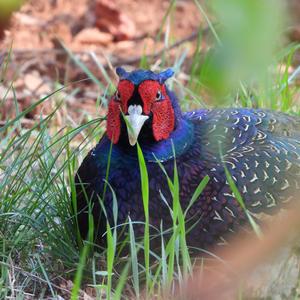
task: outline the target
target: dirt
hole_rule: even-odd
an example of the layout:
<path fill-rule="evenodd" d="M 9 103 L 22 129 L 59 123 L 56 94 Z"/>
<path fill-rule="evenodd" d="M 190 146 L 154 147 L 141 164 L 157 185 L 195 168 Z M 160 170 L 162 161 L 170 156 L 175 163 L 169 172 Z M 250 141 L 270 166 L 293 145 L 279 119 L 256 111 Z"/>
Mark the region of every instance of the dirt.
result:
<path fill-rule="evenodd" d="M 28 106 L 56 89 L 58 83 L 65 85 L 87 77 L 83 70 L 72 62 L 64 47 L 73 52 L 93 73 L 99 80 L 103 80 L 101 73 L 90 53 L 94 53 L 97 59 L 108 71 L 110 76 L 115 79 L 114 70 L 115 65 L 136 66 L 143 55 L 151 55 L 170 45 L 165 45 L 165 36 L 169 37 L 169 41 L 174 42 L 188 37 L 200 27 L 204 27 L 201 16 L 193 1 L 178 1 L 177 5 L 172 8 L 169 1 L 154 0 L 150 1 L 140 0 L 136 1 L 122 0 L 81 0 L 77 1 L 65 0 L 50 0 L 36 1 L 32 0 L 26 2 L 21 8 L 12 15 L 10 24 L 4 32 L 4 38 L 0 43 L 0 62 L 4 60 L 11 46 L 12 48 L 9 66 L 3 82 L 0 87 L 0 99 L 5 98 L 0 105 L 0 118 L 2 122 L 15 116 L 15 109 L 12 90 L 6 95 L 7 90 L 13 80 L 16 97 L 18 101 L 20 110 L 24 110 Z M 74 119 L 84 121 L 81 110 L 88 110 L 93 116 L 99 115 L 99 111 L 95 112 L 93 106 L 98 96 L 102 94 L 103 90 L 90 81 L 69 85 L 64 91 L 66 97 L 67 110 Z M 25 126 L 30 126 L 35 118 L 39 118 L 41 113 L 48 114 L 55 105 L 55 100 L 51 99 L 28 115 L 28 121 L 23 121 Z M 81 89 L 76 95 L 70 95 L 75 88 Z M 195 43 L 190 42 L 191 46 L 190 56 Z M 166 13 L 170 9 L 170 17 L 166 18 Z"/>
<path fill-rule="evenodd" d="M 175 6 L 171 6 L 172 1 L 160 0 L 154 0 L 150 1 L 142 0 L 133 1 L 129 0 L 81 0 L 77 1 L 67 0 L 47 0 L 39 1 L 29 0 L 11 16 L 10 24 L 5 24 L 4 37 L 0 43 L 0 63 L 4 63 L 8 51 L 12 47 L 9 67 L 0 86 L 0 99 L 5 98 L 0 104 L 0 125 L 15 115 L 15 107 L 12 90 L 6 93 L 13 80 L 15 93 L 21 111 L 28 106 L 56 89 L 59 84 L 67 86 L 60 97 L 65 97 L 66 110 L 74 120 L 84 121 L 86 117 L 86 110 L 94 116 L 106 113 L 97 111 L 93 107 L 96 100 L 104 91 L 91 81 L 75 82 L 87 78 L 83 70 L 75 64 L 67 53 L 65 47 L 75 54 L 91 71 L 102 82 L 106 83 L 100 70 L 91 54 L 95 56 L 98 62 L 104 66 L 112 80 L 116 78 L 114 72 L 114 66 L 121 65 L 127 67 L 138 66 L 142 56 L 156 54 L 176 42 L 187 40 L 183 45 L 188 50 L 188 57 L 192 56 L 196 43 L 196 35 L 192 36 L 199 29 L 205 29 L 207 25 L 194 1 L 190 0 L 177 1 Z M 289 36 L 292 41 L 300 41 L 300 11 L 299 0 L 287 0 L 293 17 L 289 22 Z M 45 104 L 38 107 L 22 121 L 25 127 L 32 125 L 35 118 L 39 118 L 41 113 L 47 114 L 57 105 L 53 96 Z M 168 52 L 169 58 L 173 59 L 178 53 L 177 49 Z M 156 64 L 160 63 L 160 54 L 150 61 Z M 79 93 L 72 94 L 74 88 L 79 89 Z"/>

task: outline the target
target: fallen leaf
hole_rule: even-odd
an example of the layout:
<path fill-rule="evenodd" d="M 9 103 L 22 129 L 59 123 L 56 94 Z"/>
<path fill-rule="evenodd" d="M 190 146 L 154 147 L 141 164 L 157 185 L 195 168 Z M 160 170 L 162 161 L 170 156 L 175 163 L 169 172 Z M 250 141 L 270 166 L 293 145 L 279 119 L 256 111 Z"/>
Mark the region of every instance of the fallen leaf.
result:
<path fill-rule="evenodd" d="M 136 30 L 134 22 L 125 14 L 121 11 L 114 2 L 107 0 L 98 0 L 95 6 L 96 26 L 102 31 L 108 32 L 112 34 L 116 40 L 123 40 L 132 39 L 136 34 Z"/>
<path fill-rule="evenodd" d="M 38 89 L 43 83 L 43 81 L 38 71 L 32 71 L 24 76 L 24 81 L 26 88 L 27 88 L 31 91 L 34 91 Z"/>
<path fill-rule="evenodd" d="M 105 33 L 96 28 L 87 28 L 82 30 L 75 36 L 74 41 L 78 43 L 85 44 L 97 44 L 106 45 L 113 41 L 113 36 L 109 33 Z"/>

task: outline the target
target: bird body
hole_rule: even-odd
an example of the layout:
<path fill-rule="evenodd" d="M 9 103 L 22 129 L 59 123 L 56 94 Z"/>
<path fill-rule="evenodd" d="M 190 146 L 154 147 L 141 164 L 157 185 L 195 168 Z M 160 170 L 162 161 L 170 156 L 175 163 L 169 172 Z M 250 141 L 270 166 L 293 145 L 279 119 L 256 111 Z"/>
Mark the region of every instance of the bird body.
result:
<path fill-rule="evenodd" d="M 99 229 L 96 234 L 100 238 L 106 230 L 106 220 L 114 227 L 114 196 L 117 201 L 118 215 L 117 224 L 127 223 L 129 217 L 134 222 L 135 236 L 143 236 L 145 219 L 141 188 L 140 169 L 135 141 L 138 141 L 144 156 L 149 178 L 149 220 L 152 234 L 158 233 L 161 226 L 165 229 L 171 229 L 173 222 L 170 210 L 173 200 L 166 174 L 173 179 L 175 162 L 178 171 L 180 204 L 183 211 L 187 210 L 186 217 L 186 226 L 190 228 L 186 237 L 188 246 L 207 249 L 226 242 L 228 235 L 246 226 L 247 220 L 245 210 L 237 200 L 229 184 L 225 171 L 226 167 L 242 197 L 248 212 L 255 216 L 261 213 L 272 214 L 280 207 L 287 205 L 299 188 L 300 178 L 300 121 L 298 117 L 271 111 L 240 108 L 236 109 L 203 109 L 182 114 L 175 94 L 167 89 L 164 82 L 172 74 L 165 71 L 161 77 L 157 74 L 149 71 L 139 70 L 128 73 L 122 69 L 119 70 L 120 81 L 117 92 L 110 101 L 107 124 L 107 133 L 85 158 L 75 177 L 76 182 L 78 219 L 82 237 L 86 236 L 88 229 L 88 202 L 92 203 L 92 210 L 94 221 Z M 189 207 L 192 197 L 200 182 L 206 176 L 210 177 L 208 182 L 196 201 Z M 138 130 L 127 128 L 125 119 L 132 121 L 138 119 Z M 147 97 L 159 99 L 147 102 Z"/>

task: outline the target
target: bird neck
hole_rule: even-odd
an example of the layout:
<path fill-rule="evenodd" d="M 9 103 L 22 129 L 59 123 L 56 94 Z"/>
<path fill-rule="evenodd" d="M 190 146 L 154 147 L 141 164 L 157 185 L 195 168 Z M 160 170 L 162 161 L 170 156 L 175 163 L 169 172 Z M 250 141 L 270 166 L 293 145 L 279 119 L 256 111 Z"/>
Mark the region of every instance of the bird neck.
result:
<path fill-rule="evenodd" d="M 192 122 L 182 117 L 168 139 L 153 143 L 140 143 L 141 148 L 146 162 L 149 163 L 165 162 L 177 158 L 188 150 L 194 141 L 194 126 Z M 93 156 L 97 157 L 96 161 L 102 166 L 107 166 L 109 160 L 111 163 L 111 168 L 113 169 L 119 166 L 123 166 L 128 163 L 131 166 L 138 164 L 137 146 L 132 146 L 121 144 L 112 144 L 108 137 L 104 136 L 96 147 L 92 152 Z"/>
<path fill-rule="evenodd" d="M 147 144 L 140 144 L 146 161 L 151 162 L 159 161 L 162 162 L 173 159 L 174 157 L 178 157 L 186 151 L 190 147 L 193 142 L 194 136 L 194 127 L 192 123 L 185 119 L 181 118 L 180 120 L 177 120 L 177 125 L 174 131 L 171 133 L 169 138 L 155 143 Z"/>
<path fill-rule="evenodd" d="M 140 144 L 145 158 L 148 162 L 157 161 L 163 162 L 169 160 L 174 159 L 174 157 L 178 157 L 186 151 L 190 147 L 193 142 L 194 138 L 194 127 L 193 123 L 184 118 L 181 111 L 178 100 L 174 92 L 168 89 L 167 88 L 167 92 L 170 99 L 171 100 L 175 118 L 175 127 L 168 138 L 155 143 L 151 143 Z"/>
<path fill-rule="evenodd" d="M 158 161 L 163 162 L 174 159 L 174 157 L 178 157 L 186 151 L 190 147 L 193 142 L 194 138 L 194 125 L 186 119 L 182 118 L 178 121 L 175 130 L 171 133 L 168 139 L 162 140 L 158 142 L 148 142 L 143 140 L 139 142 L 139 144 L 142 150 L 144 157 L 147 162 L 156 162 Z M 121 156 L 131 161 L 133 160 L 137 160 L 137 146 L 131 146 L 127 144 L 118 144 L 113 146 L 112 154 L 117 154 L 117 156 Z"/>

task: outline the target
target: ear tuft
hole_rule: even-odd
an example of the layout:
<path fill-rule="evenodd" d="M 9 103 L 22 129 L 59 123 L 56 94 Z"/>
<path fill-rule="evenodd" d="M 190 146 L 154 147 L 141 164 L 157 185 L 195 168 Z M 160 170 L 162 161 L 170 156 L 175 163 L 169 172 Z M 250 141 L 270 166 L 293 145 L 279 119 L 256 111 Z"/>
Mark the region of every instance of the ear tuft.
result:
<path fill-rule="evenodd" d="M 159 78 L 159 82 L 162 84 L 163 83 L 168 79 L 174 75 L 174 71 L 170 68 L 169 69 L 165 69 L 167 70 L 161 72 L 158 74 Z"/>
<path fill-rule="evenodd" d="M 126 78 L 128 74 L 126 70 L 125 69 L 121 67 L 117 67 L 116 70 L 116 72 L 120 79 L 124 79 Z"/>

